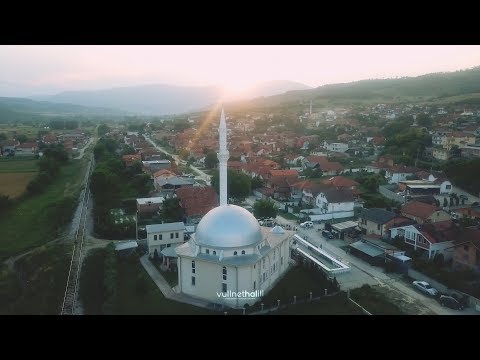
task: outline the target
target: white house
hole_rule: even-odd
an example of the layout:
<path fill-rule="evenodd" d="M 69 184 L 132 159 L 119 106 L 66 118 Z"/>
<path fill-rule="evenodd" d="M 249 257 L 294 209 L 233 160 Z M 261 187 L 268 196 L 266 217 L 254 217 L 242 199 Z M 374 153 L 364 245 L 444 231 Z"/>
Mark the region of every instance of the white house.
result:
<path fill-rule="evenodd" d="M 335 188 L 329 188 L 327 189 L 321 190 L 315 198 L 315 207 L 312 209 L 305 209 L 300 211 L 307 214 L 308 214 L 312 221 L 326 220 L 333 219 L 352 217 L 354 216 L 354 199 L 352 191 L 344 189 L 338 190 Z"/>
<path fill-rule="evenodd" d="M 389 169 L 386 169 L 385 176 L 389 184 L 397 184 L 401 181 L 406 181 L 408 176 L 412 176 L 416 173 L 416 169 L 410 167 L 402 166 L 394 166 Z"/>
<path fill-rule="evenodd" d="M 411 246 L 415 250 L 422 250 L 428 259 L 432 259 L 437 254 L 443 254 L 445 260 L 451 259 L 454 251 L 453 246 L 453 242 L 458 235 L 458 230 L 450 220 L 449 220 L 428 224 L 420 224 L 397 227 L 389 229 L 391 238 L 399 237 L 399 238 L 404 240 L 407 245 Z"/>
<path fill-rule="evenodd" d="M 330 151 L 337 152 L 345 152 L 349 149 L 348 144 L 344 143 L 336 142 L 331 142 L 325 141 L 324 144 L 324 148 Z"/>
<path fill-rule="evenodd" d="M 149 257 L 153 257 L 156 250 L 157 256 L 161 256 L 161 251 L 165 248 L 171 247 L 175 247 L 185 242 L 184 241 L 185 226 L 183 222 L 175 222 L 173 223 L 169 223 L 146 225 L 147 241 Z"/>

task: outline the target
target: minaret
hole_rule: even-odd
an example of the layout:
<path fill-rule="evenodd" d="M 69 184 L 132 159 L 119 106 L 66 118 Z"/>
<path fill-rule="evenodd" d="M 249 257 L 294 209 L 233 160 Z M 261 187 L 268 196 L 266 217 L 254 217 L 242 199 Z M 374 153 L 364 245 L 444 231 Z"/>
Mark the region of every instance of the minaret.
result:
<path fill-rule="evenodd" d="M 220 182 L 219 186 L 220 194 L 220 206 L 228 204 L 227 203 L 227 162 L 229 158 L 229 152 L 227 148 L 227 130 L 224 111 L 223 106 L 222 109 L 219 128 L 218 128 L 219 136 L 219 151 L 217 155 L 219 162 L 219 178 Z"/>

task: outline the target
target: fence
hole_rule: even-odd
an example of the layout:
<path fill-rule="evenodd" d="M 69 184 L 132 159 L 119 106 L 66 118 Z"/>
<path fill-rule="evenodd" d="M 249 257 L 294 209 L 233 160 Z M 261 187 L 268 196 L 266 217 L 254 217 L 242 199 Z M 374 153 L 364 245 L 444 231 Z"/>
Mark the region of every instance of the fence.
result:
<path fill-rule="evenodd" d="M 461 297 L 467 298 L 469 305 L 473 307 L 478 311 L 480 311 L 480 300 L 470 295 L 464 293 L 458 290 L 452 289 L 428 276 L 422 273 L 411 268 L 408 268 L 408 276 L 416 280 L 425 281 L 441 292 L 451 294 L 455 294 Z"/>
<path fill-rule="evenodd" d="M 398 195 L 393 191 L 391 189 L 395 187 L 395 185 L 380 185 L 379 188 L 380 195 L 381 194 L 389 199 L 402 203 L 404 203 L 404 199 L 402 196 Z"/>

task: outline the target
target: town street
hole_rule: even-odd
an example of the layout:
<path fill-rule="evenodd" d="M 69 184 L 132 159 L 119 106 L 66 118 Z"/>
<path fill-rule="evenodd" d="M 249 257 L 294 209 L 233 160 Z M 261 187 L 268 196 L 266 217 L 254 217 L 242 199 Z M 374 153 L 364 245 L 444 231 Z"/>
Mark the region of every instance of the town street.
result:
<path fill-rule="evenodd" d="M 286 219 L 279 215 L 276 218 L 277 223 L 281 225 L 289 224 L 298 227 L 297 234 L 316 246 L 320 247 L 351 267 L 351 272 L 337 275 L 337 280 L 343 290 L 347 290 L 360 287 L 364 284 L 374 285 L 378 285 L 383 288 L 388 292 L 395 292 L 399 294 L 402 302 L 409 303 L 418 309 L 420 314 L 461 315 L 480 315 L 473 307 L 458 311 L 441 306 L 434 298 L 428 297 L 419 292 L 411 285 L 402 280 L 401 275 L 397 274 L 386 274 L 382 268 L 373 266 L 359 258 L 351 255 L 339 247 L 348 245 L 341 239 L 327 240 L 323 237 L 318 229 L 323 229 L 324 224 L 315 224 L 313 228 L 307 229 L 299 227 L 295 221 Z M 253 206 L 256 197 L 251 196 L 245 200 L 248 204 Z"/>
<path fill-rule="evenodd" d="M 169 152 L 157 145 L 155 143 L 152 139 L 146 136 L 144 136 L 146 140 L 150 142 L 156 149 L 170 156 L 174 159 L 177 164 L 185 165 L 188 163 L 187 162 L 183 160 L 177 155 L 169 153 Z M 193 165 L 189 165 L 191 169 L 199 175 L 195 178 L 198 180 L 203 180 L 208 185 L 210 185 L 211 176 L 207 174 Z"/>

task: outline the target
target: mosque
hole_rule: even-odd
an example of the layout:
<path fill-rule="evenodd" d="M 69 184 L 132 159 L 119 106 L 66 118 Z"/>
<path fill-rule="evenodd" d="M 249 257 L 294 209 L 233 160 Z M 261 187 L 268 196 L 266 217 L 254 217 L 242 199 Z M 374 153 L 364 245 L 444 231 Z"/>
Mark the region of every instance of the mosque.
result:
<path fill-rule="evenodd" d="M 177 256 L 178 282 L 177 291 L 193 297 L 235 308 L 242 308 L 247 304 L 252 305 L 268 292 L 289 268 L 290 251 L 289 246 L 294 233 L 277 226 L 272 229 L 261 227 L 255 217 L 244 208 L 227 203 L 227 163 L 229 156 L 227 148 L 227 130 L 224 112 L 222 108 L 219 130 L 219 150 L 218 154 L 220 179 L 220 205 L 207 213 L 199 223 L 195 233 L 189 241 L 174 248 Z"/>

